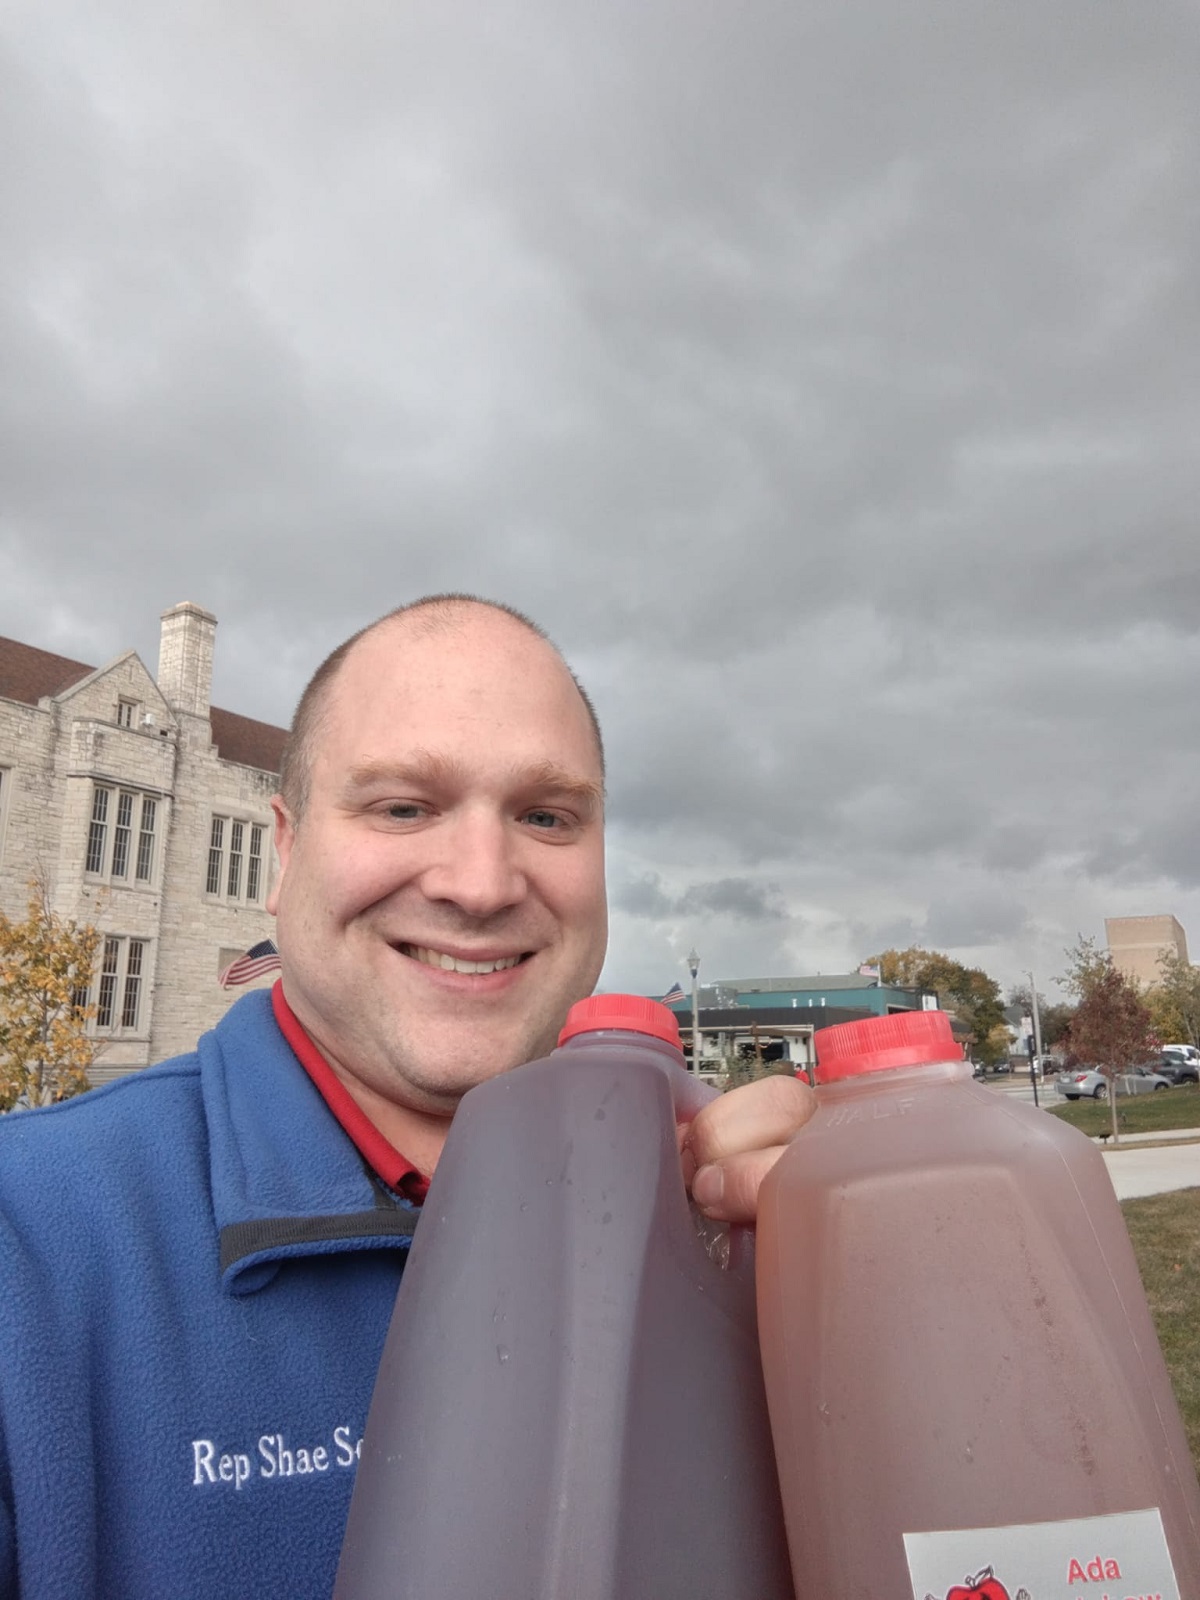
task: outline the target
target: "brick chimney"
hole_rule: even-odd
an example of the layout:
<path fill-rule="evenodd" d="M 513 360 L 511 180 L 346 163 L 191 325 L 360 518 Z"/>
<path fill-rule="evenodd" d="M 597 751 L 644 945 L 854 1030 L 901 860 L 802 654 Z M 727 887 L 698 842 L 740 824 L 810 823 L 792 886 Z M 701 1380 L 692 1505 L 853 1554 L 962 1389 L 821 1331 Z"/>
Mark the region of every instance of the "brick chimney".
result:
<path fill-rule="evenodd" d="M 209 717 L 214 649 L 217 618 L 192 602 L 182 602 L 162 614 L 157 682 L 160 690 L 167 701 L 177 711 L 205 718 Z"/>

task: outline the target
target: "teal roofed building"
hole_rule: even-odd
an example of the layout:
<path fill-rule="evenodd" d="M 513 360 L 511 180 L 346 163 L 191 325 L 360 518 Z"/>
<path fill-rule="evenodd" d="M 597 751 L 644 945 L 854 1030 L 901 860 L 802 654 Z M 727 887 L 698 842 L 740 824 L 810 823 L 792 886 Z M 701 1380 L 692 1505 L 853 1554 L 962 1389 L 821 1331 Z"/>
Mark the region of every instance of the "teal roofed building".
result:
<path fill-rule="evenodd" d="M 706 1072 L 733 1054 L 755 1053 L 765 1060 L 790 1063 L 796 1071 L 810 1070 L 814 1060 L 813 1033 L 823 1027 L 906 1011 L 938 1009 L 938 996 L 933 991 L 881 984 L 875 972 L 725 980 L 700 986 L 697 997 L 701 1070 Z M 692 1057 L 692 996 L 678 985 L 662 998 L 679 1018 L 686 1055 Z"/>
<path fill-rule="evenodd" d="M 881 984 L 878 978 L 860 973 L 770 978 L 727 979 L 699 987 L 700 1009 L 803 1010 L 833 1009 L 853 1012 L 862 1017 L 938 1008 L 938 995 L 932 991 Z M 691 995 L 667 1001 L 677 1013 L 690 1015 Z"/>

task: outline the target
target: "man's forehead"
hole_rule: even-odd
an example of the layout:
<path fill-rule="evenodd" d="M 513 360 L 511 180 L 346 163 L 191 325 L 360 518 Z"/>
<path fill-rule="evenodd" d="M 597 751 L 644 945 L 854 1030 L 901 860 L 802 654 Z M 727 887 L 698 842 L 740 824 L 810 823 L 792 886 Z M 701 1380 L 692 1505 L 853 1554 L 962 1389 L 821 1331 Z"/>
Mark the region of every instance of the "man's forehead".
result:
<path fill-rule="evenodd" d="M 451 617 L 431 626 L 420 611 L 385 620 L 355 644 L 329 687 L 314 741 L 314 757 L 319 760 L 347 720 L 379 726 L 403 743 L 403 718 L 410 709 L 423 719 L 443 694 L 450 703 L 515 685 L 512 702 L 515 736 L 522 704 L 544 695 L 545 703 L 537 707 L 537 731 L 557 742 L 579 732 L 599 763 L 599 741 L 579 687 L 558 651 L 550 642 L 514 618 L 483 605 L 456 605 Z M 558 722 L 560 706 L 566 721 Z"/>
<path fill-rule="evenodd" d="M 490 607 L 463 602 L 443 609 L 417 609 L 384 620 L 361 638 L 349 652 L 339 678 L 345 679 L 355 667 L 370 675 L 394 667 L 399 674 L 416 661 L 444 661 L 476 648 L 484 652 L 519 656 L 536 670 L 539 666 L 550 677 L 570 678 L 569 671 L 556 649 L 548 641 L 510 615 Z"/>

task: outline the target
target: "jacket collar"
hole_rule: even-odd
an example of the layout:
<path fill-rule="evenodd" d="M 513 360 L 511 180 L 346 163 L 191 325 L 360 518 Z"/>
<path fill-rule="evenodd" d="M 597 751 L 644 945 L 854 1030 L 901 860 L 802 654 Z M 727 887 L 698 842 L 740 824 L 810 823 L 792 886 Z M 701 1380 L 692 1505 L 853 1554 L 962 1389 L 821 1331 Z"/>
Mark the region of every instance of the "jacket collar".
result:
<path fill-rule="evenodd" d="M 258 991 L 240 998 L 214 1030 L 202 1036 L 198 1048 L 203 1104 L 208 1129 L 212 1202 L 220 1241 L 222 1283 L 228 1292 L 242 1295 L 266 1286 L 285 1259 L 363 1248 L 407 1250 L 420 1212 L 376 1181 L 284 1039 L 272 1014 L 269 992 Z"/>

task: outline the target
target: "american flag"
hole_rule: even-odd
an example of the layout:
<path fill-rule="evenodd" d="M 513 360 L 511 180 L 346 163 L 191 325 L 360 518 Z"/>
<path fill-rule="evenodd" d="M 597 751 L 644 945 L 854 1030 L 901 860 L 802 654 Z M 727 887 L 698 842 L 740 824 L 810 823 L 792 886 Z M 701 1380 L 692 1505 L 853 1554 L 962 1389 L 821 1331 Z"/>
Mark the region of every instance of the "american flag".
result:
<path fill-rule="evenodd" d="M 272 940 L 268 939 L 254 945 L 230 964 L 219 976 L 219 982 L 222 987 L 228 988 L 248 983 L 265 974 L 280 969 L 281 963 L 276 946 Z"/>
<path fill-rule="evenodd" d="M 662 996 L 661 1003 L 670 1005 L 685 999 L 685 993 L 678 981 L 676 981 L 668 992 Z"/>

